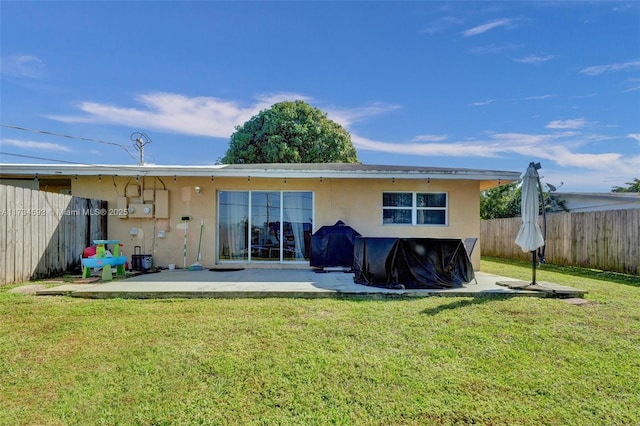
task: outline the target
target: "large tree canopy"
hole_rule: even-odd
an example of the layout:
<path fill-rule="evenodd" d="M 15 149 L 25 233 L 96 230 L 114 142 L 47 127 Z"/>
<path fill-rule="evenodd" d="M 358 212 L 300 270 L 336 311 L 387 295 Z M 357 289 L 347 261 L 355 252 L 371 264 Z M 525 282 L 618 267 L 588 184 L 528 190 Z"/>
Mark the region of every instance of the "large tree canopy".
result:
<path fill-rule="evenodd" d="M 226 164 L 285 163 L 324 163 L 333 162 L 358 163 L 357 152 L 351 141 L 351 136 L 343 127 L 327 118 L 326 113 L 299 100 L 294 102 L 287 101 L 274 104 L 271 108 L 262 111 L 241 126 L 236 126 L 236 131 L 232 134 L 229 148 L 221 161 Z"/>

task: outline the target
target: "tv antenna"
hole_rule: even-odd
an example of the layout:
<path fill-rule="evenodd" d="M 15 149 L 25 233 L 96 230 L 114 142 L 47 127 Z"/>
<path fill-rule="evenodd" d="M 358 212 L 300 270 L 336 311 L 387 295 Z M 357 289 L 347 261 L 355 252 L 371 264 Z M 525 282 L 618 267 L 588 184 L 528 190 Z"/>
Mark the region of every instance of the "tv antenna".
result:
<path fill-rule="evenodd" d="M 134 143 L 134 147 L 139 153 L 139 165 L 144 165 L 144 146 L 151 143 L 152 141 L 149 136 L 142 132 L 135 132 L 131 134 L 130 138 Z"/>

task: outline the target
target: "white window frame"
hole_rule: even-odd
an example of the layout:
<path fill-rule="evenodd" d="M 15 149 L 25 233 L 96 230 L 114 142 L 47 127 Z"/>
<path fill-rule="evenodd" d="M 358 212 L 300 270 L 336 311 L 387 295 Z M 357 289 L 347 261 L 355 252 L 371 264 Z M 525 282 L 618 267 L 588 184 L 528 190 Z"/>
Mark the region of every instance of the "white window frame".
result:
<path fill-rule="evenodd" d="M 382 226 L 415 226 L 438 227 L 448 226 L 449 210 L 449 196 L 448 192 L 434 191 L 383 191 L 382 196 Z M 421 207 L 417 206 L 417 200 L 418 194 L 445 194 L 445 207 Z M 441 224 L 417 224 L 418 211 L 425 211 L 423 210 L 434 211 L 444 211 L 445 215 L 445 221 Z M 384 218 L 384 210 L 411 210 L 411 223 L 385 223 Z M 398 207 L 394 206 L 384 206 L 384 194 L 412 194 L 412 206 L 402 206 Z"/>

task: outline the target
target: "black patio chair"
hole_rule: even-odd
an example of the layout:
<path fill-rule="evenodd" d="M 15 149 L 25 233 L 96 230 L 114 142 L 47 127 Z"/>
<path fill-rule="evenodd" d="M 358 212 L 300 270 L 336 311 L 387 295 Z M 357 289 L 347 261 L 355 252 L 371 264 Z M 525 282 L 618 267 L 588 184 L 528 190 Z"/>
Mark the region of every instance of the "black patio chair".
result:
<path fill-rule="evenodd" d="M 478 238 L 465 238 L 463 243 L 465 248 L 465 250 L 470 260 L 473 251 L 478 240 Z M 478 284 L 474 273 L 474 281 L 476 285 Z"/>

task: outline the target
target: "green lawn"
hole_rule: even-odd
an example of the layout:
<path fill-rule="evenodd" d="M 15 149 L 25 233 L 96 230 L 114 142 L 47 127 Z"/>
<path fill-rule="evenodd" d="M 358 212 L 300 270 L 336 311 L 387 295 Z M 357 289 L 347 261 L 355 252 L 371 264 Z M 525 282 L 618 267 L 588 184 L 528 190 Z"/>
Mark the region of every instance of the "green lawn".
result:
<path fill-rule="evenodd" d="M 165 425 L 214 424 L 344 424 L 635 425 L 640 424 L 640 287 L 637 279 L 592 271 L 542 266 L 537 278 L 588 290 L 589 305 L 575 306 L 558 299 L 523 298 L 462 298 L 436 297 L 406 300 L 252 299 L 222 300 L 92 300 L 12 294 L 0 289 L 0 424 Z M 483 259 L 483 271 L 527 280 L 531 275 L 529 264 Z"/>

